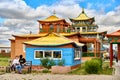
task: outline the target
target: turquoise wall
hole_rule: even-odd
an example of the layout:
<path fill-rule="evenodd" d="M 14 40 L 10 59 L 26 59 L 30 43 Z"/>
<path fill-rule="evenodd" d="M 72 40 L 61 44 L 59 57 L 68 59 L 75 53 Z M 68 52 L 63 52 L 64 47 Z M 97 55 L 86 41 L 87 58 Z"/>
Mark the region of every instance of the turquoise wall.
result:
<path fill-rule="evenodd" d="M 81 63 L 81 60 L 74 60 L 74 48 L 37 48 L 39 47 L 33 48 L 34 47 L 30 48 L 32 47 L 26 47 L 26 60 L 31 61 L 32 61 L 32 65 L 40 65 L 40 59 L 34 59 L 34 51 L 37 50 L 61 50 L 62 52 L 62 60 L 65 60 L 65 66 L 73 66 Z M 52 59 L 56 62 L 59 60 L 54 59 L 56 60 Z"/>

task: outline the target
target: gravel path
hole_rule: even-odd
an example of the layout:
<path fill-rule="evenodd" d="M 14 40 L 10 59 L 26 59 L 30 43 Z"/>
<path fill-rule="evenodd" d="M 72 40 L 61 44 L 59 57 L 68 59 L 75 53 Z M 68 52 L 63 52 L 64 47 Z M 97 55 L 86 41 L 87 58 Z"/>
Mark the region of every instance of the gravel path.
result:
<path fill-rule="evenodd" d="M 6 73 L 1 75 L 0 76 L 0 80 L 114 80 L 112 75 L 69 75 L 65 74 L 67 75 L 59 74 L 20 74 L 10 73 Z"/>

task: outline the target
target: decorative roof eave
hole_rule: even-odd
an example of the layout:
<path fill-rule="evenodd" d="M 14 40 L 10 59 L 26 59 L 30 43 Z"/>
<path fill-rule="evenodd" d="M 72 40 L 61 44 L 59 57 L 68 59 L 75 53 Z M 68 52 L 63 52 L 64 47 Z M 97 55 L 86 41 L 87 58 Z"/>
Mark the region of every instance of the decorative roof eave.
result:
<path fill-rule="evenodd" d="M 102 32 L 81 32 L 79 33 L 84 35 L 85 34 L 106 34 L 107 32 L 108 31 L 104 31 Z"/>
<path fill-rule="evenodd" d="M 14 41 L 15 41 L 15 39 L 11 38 L 13 39 L 9 39 L 7 40 Z"/>
<path fill-rule="evenodd" d="M 116 35 L 106 34 L 107 37 L 120 37 L 120 35 Z"/>
<path fill-rule="evenodd" d="M 70 18 L 69 17 L 70 21 L 74 22 L 72 21 L 88 21 L 92 20 L 93 23 L 94 21 L 94 17 L 86 19 L 78 19 L 74 18 Z"/>
<path fill-rule="evenodd" d="M 58 33 L 61 35 L 66 37 L 73 36 L 77 35 L 80 36 L 80 33 L 79 32 L 75 32 L 73 33 Z"/>
<path fill-rule="evenodd" d="M 37 21 L 41 23 L 52 22 L 56 22 L 61 21 L 65 21 L 65 19 L 62 19 L 58 17 L 54 14 L 55 15 L 52 15 L 43 20 L 39 20 Z"/>
<path fill-rule="evenodd" d="M 70 25 L 73 27 L 86 27 L 84 26 L 88 27 L 86 26 L 93 27 L 97 27 L 98 29 L 98 25 L 94 24 L 90 24 L 82 23 L 77 23 L 79 24 Z"/>
<path fill-rule="evenodd" d="M 47 35 L 49 33 L 42 33 L 38 34 L 29 34 L 17 35 L 13 35 L 11 36 L 15 37 L 28 38 L 37 38 L 42 37 Z M 68 36 L 81 35 L 79 34 L 81 33 L 72 32 L 74 33 L 58 33 L 61 35 L 66 37 L 67 36 Z"/>
<path fill-rule="evenodd" d="M 65 19 L 61 19 L 57 20 L 36 20 L 41 23 L 45 23 L 54 22 L 65 21 Z"/>
<path fill-rule="evenodd" d="M 47 33 L 43 33 L 41 34 L 29 34 L 17 35 L 13 35 L 11 36 L 16 37 L 27 38 L 33 38 L 31 37 L 36 38 L 37 38 L 45 36 Z"/>
<path fill-rule="evenodd" d="M 34 46 L 41 46 L 46 47 L 44 46 L 52 47 L 65 45 L 73 43 L 71 41 L 70 43 L 58 44 L 46 44 L 42 45 L 40 44 L 36 44 L 24 43 L 25 44 L 31 45 Z"/>
<path fill-rule="evenodd" d="M 35 44 L 31 44 L 23 43 L 25 44 L 35 46 L 41 46 L 46 47 L 50 47 L 63 46 L 69 44 L 76 44 L 74 45 L 81 47 L 79 46 L 84 46 L 84 44 L 76 42 L 72 42 L 70 43 L 58 44 L 54 45 L 56 44 L 50 44 L 52 45 L 48 44 L 44 45 Z"/>

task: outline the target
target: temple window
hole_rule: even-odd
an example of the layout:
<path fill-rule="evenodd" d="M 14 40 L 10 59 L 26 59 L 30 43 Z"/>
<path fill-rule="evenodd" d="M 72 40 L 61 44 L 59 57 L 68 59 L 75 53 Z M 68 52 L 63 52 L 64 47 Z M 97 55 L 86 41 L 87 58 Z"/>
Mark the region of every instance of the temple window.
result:
<path fill-rule="evenodd" d="M 35 51 L 34 59 L 35 58 L 36 59 L 43 58 L 43 51 Z"/>
<path fill-rule="evenodd" d="M 86 28 L 84 26 L 82 29 L 83 32 L 86 32 Z"/>
<path fill-rule="evenodd" d="M 52 51 L 44 51 L 44 55 L 46 56 L 43 57 L 50 58 L 52 57 Z"/>
<path fill-rule="evenodd" d="M 62 55 L 62 51 L 58 50 L 44 50 L 46 51 L 42 50 L 35 50 L 34 55 L 34 59 L 46 58 L 57 59 L 61 59 Z"/>
<path fill-rule="evenodd" d="M 77 26 L 77 32 L 81 31 L 80 30 L 79 26 L 78 28 Z"/>
<path fill-rule="evenodd" d="M 78 48 L 75 49 L 74 59 L 80 59 L 81 55 L 80 54 L 80 49 Z"/>
<path fill-rule="evenodd" d="M 61 51 L 53 51 L 53 58 L 61 58 Z"/>

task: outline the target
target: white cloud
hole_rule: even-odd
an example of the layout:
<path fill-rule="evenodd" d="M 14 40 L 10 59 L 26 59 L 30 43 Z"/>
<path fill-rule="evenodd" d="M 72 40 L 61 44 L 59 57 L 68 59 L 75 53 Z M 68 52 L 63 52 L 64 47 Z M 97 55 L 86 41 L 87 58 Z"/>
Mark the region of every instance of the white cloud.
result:
<path fill-rule="evenodd" d="M 57 14 L 56 15 L 61 18 L 64 18 L 69 21 L 68 18 L 73 18 L 77 17 L 80 13 L 82 9 L 78 3 L 84 1 L 82 0 L 62 0 L 57 2 L 50 6 L 44 5 L 40 6 L 35 9 L 32 8 L 27 5 L 26 4 L 23 0 L 1 0 L 0 5 L 0 17 L 5 18 L 6 18 L 2 25 L 0 25 L 0 38 L 8 40 L 11 36 L 11 34 L 26 34 L 32 31 L 32 33 L 38 33 L 38 26 L 39 26 L 37 22 L 38 19 L 43 19 L 51 15 L 53 12 L 55 10 Z M 120 29 L 120 14 L 119 16 L 120 10 L 120 6 L 116 7 L 114 10 L 107 13 L 104 12 L 104 8 L 101 8 L 101 10 L 97 10 L 97 12 L 95 9 L 91 9 L 92 4 L 88 3 L 88 5 L 85 11 L 89 17 L 95 17 L 96 23 L 97 23 L 99 27 L 99 31 L 102 31 L 107 30 L 109 33 L 117 30 Z M 107 4 L 105 8 L 110 6 L 110 4 Z M 99 7 L 103 6 L 104 5 L 100 4 Z M 0 41 L 2 41 L 1 39 Z"/>
<path fill-rule="evenodd" d="M 0 32 L 5 31 L 9 30 L 8 29 L 8 27 L 0 27 Z"/>

